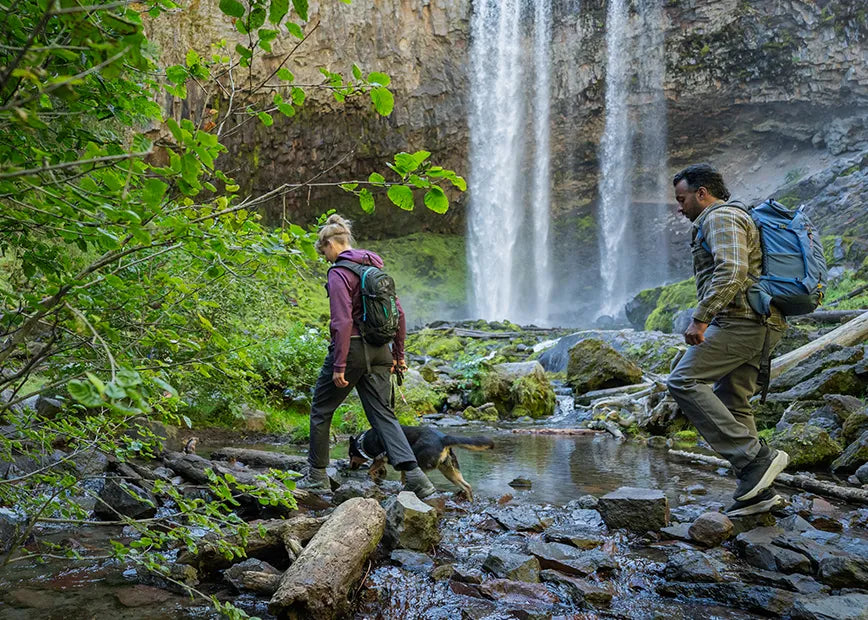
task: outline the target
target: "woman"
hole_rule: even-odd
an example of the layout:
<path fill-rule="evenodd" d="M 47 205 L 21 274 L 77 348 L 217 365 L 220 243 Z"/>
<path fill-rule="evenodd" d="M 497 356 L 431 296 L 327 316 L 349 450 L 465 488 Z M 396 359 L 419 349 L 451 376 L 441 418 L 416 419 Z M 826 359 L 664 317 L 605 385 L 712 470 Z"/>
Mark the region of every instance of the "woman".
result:
<path fill-rule="evenodd" d="M 310 415 L 310 447 L 308 459 L 308 472 L 296 485 L 301 488 L 330 489 L 326 468 L 329 462 L 329 438 L 330 424 L 335 410 L 355 386 L 370 426 L 378 432 L 386 447 L 389 462 L 397 470 L 405 473 L 405 490 L 414 492 L 421 499 L 437 491 L 418 464 L 391 406 L 391 373 L 396 368 L 405 369 L 403 346 L 406 332 L 404 312 L 398 303 L 399 329 L 390 349 L 388 343 L 378 347 L 363 342 L 359 329 L 362 313 L 359 277 L 349 269 L 338 267 L 329 270 L 327 288 L 330 305 L 330 323 L 331 343 L 315 388 Z M 330 216 L 319 233 L 315 248 L 331 263 L 343 260 L 383 268 L 383 261 L 376 253 L 352 248 L 350 222 L 336 214 Z"/>

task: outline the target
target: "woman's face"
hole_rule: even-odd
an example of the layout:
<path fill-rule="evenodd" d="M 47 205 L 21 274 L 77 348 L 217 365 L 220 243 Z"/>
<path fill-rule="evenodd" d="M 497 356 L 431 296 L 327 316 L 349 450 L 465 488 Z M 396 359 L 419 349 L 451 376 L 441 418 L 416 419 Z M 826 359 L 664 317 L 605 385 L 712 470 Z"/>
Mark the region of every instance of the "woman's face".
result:
<path fill-rule="evenodd" d="M 330 239 L 323 244 L 322 251 L 323 254 L 327 260 L 332 263 L 336 262 L 337 257 L 340 251 Z"/>

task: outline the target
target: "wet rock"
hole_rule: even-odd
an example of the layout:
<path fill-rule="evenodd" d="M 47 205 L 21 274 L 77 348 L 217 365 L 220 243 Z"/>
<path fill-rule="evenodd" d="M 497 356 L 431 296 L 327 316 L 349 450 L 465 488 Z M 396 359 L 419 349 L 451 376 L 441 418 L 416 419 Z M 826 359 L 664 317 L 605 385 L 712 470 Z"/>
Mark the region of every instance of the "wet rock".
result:
<path fill-rule="evenodd" d="M 569 351 L 569 361 L 567 367 L 567 382 L 574 390 L 576 394 L 582 394 L 589 391 L 636 384 L 642 382 L 643 374 L 641 368 L 617 352 L 612 346 L 601 340 L 590 338 L 577 342 Z"/>
<path fill-rule="evenodd" d="M 547 569 L 540 572 L 540 576 L 543 582 L 552 583 L 560 587 L 566 592 L 573 603 L 579 604 L 585 602 L 596 607 L 606 607 L 610 605 L 613 597 L 612 591 L 582 579 L 564 574 L 555 570 Z"/>
<path fill-rule="evenodd" d="M 778 520 L 777 525 L 785 531 L 799 533 L 807 531 L 814 528 L 811 524 L 803 518 L 797 514 L 795 514 Z"/>
<path fill-rule="evenodd" d="M 454 565 L 452 579 L 465 583 L 478 584 L 482 582 L 484 576 L 482 572 L 475 568 L 469 568 L 465 566 L 458 565 Z"/>
<path fill-rule="evenodd" d="M 823 370 L 817 375 L 792 387 L 786 391 L 775 394 L 775 400 L 814 400 L 821 399 L 823 395 L 828 394 L 860 395 L 866 389 L 858 364 L 843 366 L 839 366 Z"/>
<path fill-rule="evenodd" d="M 435 567 L 430 574 L 431 578 L 435 581 L 439 581 L 448 580 L 454 578 L 455 574 L 454 566 L 451 564 L 444 564 Z"/>
<path fill-rule="evenodd" d="M 733 525 L 733 537 L 745 532 L 758 528 L 765 527 L 774 527 L 776 524 L 776 518 L 771 514 L 767 512 L 761 514 L 736 517 L 729 517 Z"/>
<path fill-rule="evenodd" d="M 405 570 L 412 572 L 426 574 L 431 572 L 434 568 L 434 561 L 428 556 L 423 553 L 412 551 L 405 549 L 397 549 L 391 552 L 390 557 L 391 561 Z"/>
<path fill-rule="evenodd" d="M 664 569 L 664 576 L 668 579 L 673 581 L 702 582 L 720 582 L 724 580 L 719 571 L 718 566 L 703 553 L 693 550 L 683 550 L 672 555 L 667 562 Z"/>
<path fill-rule="evenodd" d="M 95 505 L 94 514 L 101 519 L 110 520 L 118 520 L 120 515 L 136 519 L 153 517 L 156 513 L 156 498 L 150 493 L 141 487 L 116 477 L 108 477 L 99 496 L 101 501 Z"/>
<path fill-rule="evenodd" d="M 689 531 L 690 523 L 678 523 L 661 529 L 660 532 L 664 537 L 664 539 L 667 538 L 692 542 L 692 538 L 690 536 Z"/>
<path fill-rule="evenodd" d="M 9 603 L 14 607 L 18 607 L 36 609 L 51 609 L 57 605 L 57 593 L 49 590 L 39 590 L 28 588 L 19 588 L 10 591 L 6 597 Z"/>
<path fill-rule="evenodd" d="M 509 415 L 513 419 L 527 416 L 537 419 L 549 416 L 555 411 L 556 396 L 542 366 L 536 361 L 499 364 L 494 366 L 491 371 L 482 378 L 481 389 L 486 401 L 493 402 L 501 414 Z"/>
<path fill-rule="evenodd" d="M 868 588 L 868 556 L 864 555 L 860 556 L 834 553 L 820 559 L 818 576 L 819 580 L 835 588 Z"/>
<path fill-rule="evenodd" d="M 707 495 L 707 489 L 703 485 L 699 484 L 694 484 L 685 488 L 685 490 L 688 494 L 695 495 Z"/>
<path fill-rule="evenodd" d="M 514 479 L 507 484 L 512 487 L 518 489 L 528 489 L 532 488 L 532 481 L 528 479 L 519 477 Z"/>
<path fill-rule="evenodd" d="M 539 541 L 530 541 L 527 546 L 527 551 L 538 558 L 540 566 L 544 568 L 557 570 L 572 575 L 586 576 L 596 572 L 607 573 L 618 570 L 618 564 L 612 556 L 600 550 L 582 550 L 563 543 L 547 543 Z"/>
<path fill-rule="evenodd" d="M 810 559 L 805 555 L 797 551 L 774 544 L 775 540 L 784 533 L 781 528 L 759 528 L 739 534 L 736 538 L 735 543 L 739 556 L 752 566 L 765 570 L 787 573 L 799 572 L 810 575 L 812 569 Z"/>
<path fill-rule="evenodd" d="M 842 437 L 844 441 L 848 445 L 860 437 L 866 431 L 868 431 L 868 407 L 862 410 L 851 414 L 844 422 L 842 429 Z"/>
<path fill-rule="evenodd" d="M 852 593 L 823 597 L 811 596 L 799 597 L 795 602 L 791 617 L 798 620 L 864 620 L 868 615 L 868 594 Z"/>
<path fill-rule="evenodd" d="M 539 582 L 540 564 L 537 558 L 531 555 L 520 554 L 506 549 L 497 548 L 490 551 L 483 564 L 483 568 L 500 578 L 528 582 Z"/>
<path fill-rule="evenodd" d="M 211 459 L 216 460 L 235 462 L 236 461 L 253 468 L 269 468 L 301 472 L 307 466 L 306 458 L 272 451 L 229 447 L 224 447 L 211 452 Z"/>
<path fill-rule="evenodd" d="M 663 449 L 667 447 L 667 438 L 664 436 L 656 435 L 648 438 L 646 442 L 647 446 L 651 448 L 658 449 Z"/>
<path fill-rule="evenodd" d="M 357 497 L 381 499 L 383 494 L 379 487 L 371 480 L 351 480 L 341 484 L 333 493 L 332 502 L 334 505 L 338 505 L 350 499 Z"/>
<path fill-rule="evenodd" d="M 733 525 L 730 519 L 721 513 L 713 512 L 707 512 L 696 519 L 690 526 L 688 532 L 692 540 L 707 547 L 713 547 L 719 545 L 730 537 L 733 531 Z"/>
<path fill-rule="evenodd" d="M 547 529 L 544 533 L 544 537 L 546 541 L 560 543 L 570 545 L 579 549 L 592 549 L 603 545 L 605 540 L 597 531 L 589 530 L 582 527 L 564 526 Z"/>
<path fill-rule="evenodd" d="M 244 581 L 244 574 L 249 572 L 262 573 L 270 575 L 278 576 L 283 573 L 267 562 L 254 558 L 253 557 L 234 565 L 224 571 L 223 578 L 238 591 L 248 589 Z M 275 583 L 275 590 L 278 583 Z"/>
<path fill-rule="evenodd" d="M 599 503 L 599 499 L 593 495 L 585 494 L 574 500 L 572 500 L 565 505 L 565 508 L 571 511 L 579 509 L 596 509 Z"/>
<path fill-rule="evenodd" d="M 848 523 L 849 527 L 859 527 L 868 529 L 868 508 L 862 508 L 851 513 Z"/>
<path fill-rule="evenodd" d="M 114 593 L 119 603 L 125 607 L 134 608 L 146 606 L 161 603 L 171 598 L 172 594 L 162 589 L 145 585 L 135 585 L 118 589 Z"/>
<path fill-rule="evenodd" d="M 694 521 L 702 515 L 708 512 L 719 512 L 724 508 L 723 504 L 716 502 L 704 502 L 700 503 L 684 503 L 670 510 L 670 516 L 672 520 L 684 523 L 690 523 Z"/>
<path fill-rule="evenodd" d="M 796 597 L 794 593 L 776 588 L 743 584 L 739 582 L 702 584 L 695 584 L 680 582 L 671 582 L 657 587 L 657 592 L 667 596 L 682 596 L 692 598 L 704 598 L 711 599 L 730 606 L 767 615 L 778 616 L 785 616 L 792 608 Z"/>
<path fill-rule="evenodd" d="M 795 592 L 801 594 L 811 594 L 824 593 L 829 591 L 829 587 L 817 581 L 812 577 L 800 574 L 792 574 L 788 575 L 772 571 L 766 571 L 761 569 L 757 569 L 743 573 L 744 579 L 749 582 L 770 586 Z"/>
<path fill-rule="evenodd" d="M 564 524 L 572 527 L 595 531 L 601 531 L 604 527 L 604 523 L 602 517 L 598 511 L 594 509 L 578 509 L 570 511 L 569 516 L 570 520 Z"/>
<path fill-rule="evenodd" d="M 541 583 L 531 583 L 524 581 L 517 581 L 506 579 L 496 579 L 480 583 L 479 588 L 482 595 L 490 599 L 507 604 L 516 604 L 521 607 L 529 606 L 536 611 L 541 611 L 540 606 L 552 605 L 557 602 L 557 598 Z"/>
<path fill-rule="evenodd" d="M 477 584 L 471 584 L 453 580 L 449 582 L 449 589 L 454 593 L 460 596 L 476 598 L 481 598 L 482 595 Z M 485 617 L 483 616 L 469 616 L 472 617 Z M 485 606 L 489 609 L 492 607 Z M 489 610 L 488 613 L 492 613 Z"/>
<path fill-rule="evenodd" d="M 6 553 L 10 550 L 26 521 L 24 516 L 15 510 L 10 508 L 0 507 L 0 554 Z"/>
<path fill-rule="evenodd" d="M 384 505 L 387 517 L 385 531 L 383 535 L 383 543 L 388 548 L 399 548 L 426 551 L 440 542 L 441 536 L 438 528 L 439 518 L 437 511 L 429 505 L 418 499 L 414 493 L 403 491 L 396 496 L 388 499 Z"/>
<path fill-rule="evenodd" d="M 513 506 L 501 509 L 488 511 L 493 518 L 504 527 L 511 530 L 522 531 L 530 531 L 541 532 L 551 525 L 553 520 L 552 518 L 539 515 L 534 507 L 527 505 L 522 505 L 518 506 Z"/>
<path fill-rule="evenodd" d="M 621 528 L 639 532 L 652 531 L 657 531 L 669 524 L 669 513 L 668 500 L 661 490 L 627 487 L 622 487 L 600 498 L 599 511 L 608 528 L 613 529 Z"/>
<path fill-rule="evenodd" d="M 769 441 L 770 445 L 777 449 L 785 451 L 790 455 L 790 467 L 795 468 L 803 467 L 810 468 L 825 466 L 841 454 L 842 448 L 840 444 L 832 438 L 827 430 L 811 424 L 796 423 L 781 432 L 776 432 Z"/>
<path fill-rule="evenodd" d="M 865 430 L 858 439 L 854 441 L 844 450 L 843 454 L 832 463 L 832 471 L 839 475 L 845 475 L 855 472 L 859 467 L 868 462 L 868 430 Z"/>
<path fill-rule="evenodd" d="M 867 462 L 861 466 L 856 470 L 855 475 L 858 481 L 862 484 L 868 484 L 868 462 Z"/>
<path fill-rule="evenodd" d="M 772 391 L 779 392 L 793 388 L 820 374 L 825 370 L 842 365 L 853 365 L 864 358 L 864 350 L 860 347 L 835 347 L 815 353 L 799 364 L 772 380 L 770 387 Z M 831 389 L 828 394 L 839 394 L 842 393 Z"/>

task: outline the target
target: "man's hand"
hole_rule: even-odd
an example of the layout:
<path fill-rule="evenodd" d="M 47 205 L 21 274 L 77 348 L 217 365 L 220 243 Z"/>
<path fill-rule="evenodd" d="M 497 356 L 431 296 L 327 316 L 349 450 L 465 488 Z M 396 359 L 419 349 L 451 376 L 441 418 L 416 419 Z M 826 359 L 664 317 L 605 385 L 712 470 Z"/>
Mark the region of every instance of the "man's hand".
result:
<path fill-rule="evenodd" d="M 337 387 L 342 388 L 347 387 L 349 384 L 344 377 L 344 372 L 333 372 L 333 382 Z"/>
<path fill-rule="evenodd" d="M 404 359 L 398 360 L 393 360 L 391 368 L 391 372 L 394 373 L 397 371 L 403 373 L 407 371 L 408 367 Z"/>
<path fill-rule="evenodd" d="M 693 319 L 687 329 L 684 333 L 685 341 L 688 345 L 697 345 L 702 343 L 705 339 L 704 334 L 708 326 L 708 323 L 701 322 Z"/>

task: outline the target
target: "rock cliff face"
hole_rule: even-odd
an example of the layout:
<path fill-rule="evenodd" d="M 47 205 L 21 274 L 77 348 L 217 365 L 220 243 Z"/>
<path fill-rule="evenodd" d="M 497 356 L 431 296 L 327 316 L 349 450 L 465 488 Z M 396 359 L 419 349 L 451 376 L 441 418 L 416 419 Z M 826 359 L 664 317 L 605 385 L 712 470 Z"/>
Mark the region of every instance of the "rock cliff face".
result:
<path fill-rule="evenodd" d="M 865 192 L 864 159 L 853 155 L 868 150 L 868 68 L 865 44 L 868 33 L 868 12 L 861 3 L 842 0 L 658 0 L 664 5 L 659 26 L 665 33 L 665 77 L 670 171 L 697 159 L 712 161 L 722 168 L 735 195 L 751 202 L 786 186 L 791 195 L 808 202 L 832 184 L 839 203 Z M 310 24 L 321 23 L 288 63 L 299 84 L 321 84 L 320 66 L 347 74 L 353 62 L 365 71 L 380 70 L 390 73 L 397 106 L 390 118 L 376 118 L 365 100 L 336 105 L 327 91 L 312 91 L 304 112 L 291 119 L 281 118 L 267 131 L 250 122 L 229 143 L 237 174 L 251 190 L 262 191 L 288 181 L 304 181 L 328 169 L 325 178 L 347 178 L 385 169 L 384 162 L 397 151 L 427 148 L 436 160 L 469 176 L 467 115 L 471 0 L 355 0 L 349 6 L 336 2 L 311 2 Z M 599 164 L 598 150 L 604 123 L 606 0 L 570 0 L 555 3 L 552 51 L 552 167 L 555 244 L 569 244 L 571 260 L 587 265 L 598 261 L 594 236 Z M 354 198 L 336 189 L 320 189 L 268 206 L 273 221 L 284 209 L 290 219 L 305 223 L 330 207 L 357 217 L 361 236 L 389 236 L 419 230 L 463 233 L 467 194 L 460 197 L 447 216 L 436 216 L 421 208 L 409 215 L 387 205 L 383 199 L 375 217 L 362 217 Z M 213 39 L 238 37 L 216 8 L 217 0 L 197 0 L 171 19 L 161 18 L 151 34 L 176 62 L 190 46 L 203 51 Z M 277 65 L 294 41 L 283 41 L 256 70 L 260 76 Z M 641 32 L 636 5 L 631 7 L 632 35 L 620 43 L 625 51 L 638 44 Z M 577 285 L 577 294 L 596 285 L 591 275 Z M 648 102 L 638 95 L 631 103 L 634 115 Z M 850 178 L 843 189 L 834 181 L 846 170 Z"/>

